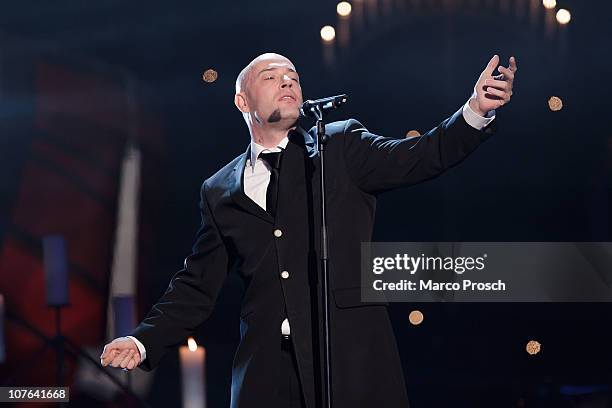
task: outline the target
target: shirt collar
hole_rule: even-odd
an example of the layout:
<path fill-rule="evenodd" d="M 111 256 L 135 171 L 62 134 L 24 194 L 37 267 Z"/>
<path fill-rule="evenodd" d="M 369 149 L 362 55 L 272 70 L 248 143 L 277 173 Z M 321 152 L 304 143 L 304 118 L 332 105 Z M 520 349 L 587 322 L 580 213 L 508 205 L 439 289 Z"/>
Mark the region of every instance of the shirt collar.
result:
<path fill-rule="evenodd" d="M 250 159 L 250 166 L 254 171 L 255 164 L 257 159 L 261 153 L 268 152 L 277 152 L 285 149 L 289 141 L 288 136 L 285 136 L 276 147 L 272 148 L 267 148 L 257 143 L 252 140 L 250 144 L 250 150 L 251 154 Z"/>

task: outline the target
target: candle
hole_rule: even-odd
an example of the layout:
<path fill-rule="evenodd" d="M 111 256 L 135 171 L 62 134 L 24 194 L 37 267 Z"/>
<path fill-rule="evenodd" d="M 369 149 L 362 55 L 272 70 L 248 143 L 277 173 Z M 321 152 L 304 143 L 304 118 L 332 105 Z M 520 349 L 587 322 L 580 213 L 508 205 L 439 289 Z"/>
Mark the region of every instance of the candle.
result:
<path fill-rule="evenodd" d="M 198 347 L 194 339 L 190 337 L 188 340 L 188 346 L 181 346 L 179 350 L 181 369 L 182 394 L 183 408 L 206 408 L 205 385 L 205 349 L 202 347 Z"/>
<path fill-rule="evenodd" d="M 69 295 L 68 294 L 68 269 L 66 255 L 66 245 L 63 237 L 59 235 L 51 235 L 43 237 L 43 249 L 45 273 L 46 293 L 46 302 L 48 306 L 63 306 L 68 304 Z"/>
<path fill-rule="evenodd" d="M 132 296 L 128 295 L 124 295 L 122 296 L 117 296 L 113 297 L 113 306 L 115 337 L 120 337 L 128 335 L 133 329 L 135 325 L 134 312 L 134 300 Z"/>
<path fill-rule="evenodd" d="M 4 363 L 6 359 L 5 345 L 4 336 L 4 298 L 2 294 L 0 294 L 0 363 Z"/>

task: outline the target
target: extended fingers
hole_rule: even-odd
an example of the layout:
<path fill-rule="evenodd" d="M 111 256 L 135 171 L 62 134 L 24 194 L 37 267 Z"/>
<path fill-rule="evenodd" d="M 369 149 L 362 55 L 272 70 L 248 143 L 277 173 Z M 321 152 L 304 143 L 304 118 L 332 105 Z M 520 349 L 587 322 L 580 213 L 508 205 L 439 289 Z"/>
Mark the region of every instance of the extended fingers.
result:
<path fill-rule="evenodd" d="M 505 68 L 507 67 L 500 66 L 499 68 L 498 66 L 498 71 L 504 75 L 504 79 L 506 79 L 511 82 L 513 83 L 515 70 L 513 70 L 510 68 Z"/>
<path fill-rule="evenodd" d="M 484 88 L 486 88 L 485 91 L 491 88 L 491 87 L 505 91 L 509 91 L 512 87 L 510 83 L 508 81 L 492 79 L 486 79 L 484 83 Z"/>
<path fill-rule="evenodd" d="M 517 67 L 516 60 L 514 56 L 513 56 L 509 58 L 510 67 L 508 68 L 514 72 L 518 71 L 517 70 Z"/>
<path fill-rule="evenodd" d="M 499 63 L 499 57 L 496 53 L 490 60 L 486 67 L 484 71 L 484 74 L 491 76 Z"/>
<path fill-rule="evenodd" d="M 510 99 L 510 93 L 497 89 L 490 87 L 489 87 L 486 92 L 493 95 L 498 97 L 507 103 Z"/>

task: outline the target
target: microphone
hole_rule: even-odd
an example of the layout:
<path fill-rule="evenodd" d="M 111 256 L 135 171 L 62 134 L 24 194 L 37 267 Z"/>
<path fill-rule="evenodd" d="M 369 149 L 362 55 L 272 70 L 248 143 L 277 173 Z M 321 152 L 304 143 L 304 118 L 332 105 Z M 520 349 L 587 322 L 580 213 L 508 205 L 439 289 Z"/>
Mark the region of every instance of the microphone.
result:
<path fill-rule="evenodd" d="M 349 97 L 345 94 L 338 95 L 314 100 L 308 100 L 303 103 L 300 109 L 300 115 L 303 117 L 311 117 L 318 118 L 316 113 L 319 109 L 323 113 L 337 108 L 346 102 Z"/>

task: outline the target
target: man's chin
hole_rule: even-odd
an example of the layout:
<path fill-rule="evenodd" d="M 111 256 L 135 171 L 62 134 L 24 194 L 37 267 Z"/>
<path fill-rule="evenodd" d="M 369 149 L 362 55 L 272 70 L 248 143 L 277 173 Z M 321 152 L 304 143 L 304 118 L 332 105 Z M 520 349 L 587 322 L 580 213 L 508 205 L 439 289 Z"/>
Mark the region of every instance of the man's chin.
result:
<path fill-rule="evenodd" d="M 268 123 L 287 124 L 294 124 L 299 118 L 299 110 L 297 107 L 293 108 L 285 107 L 281 109 L 281 108 L 275 110 L 269 115 L 268 119 Z"/>
<path fill-rule="evenodd" d="M 298 108 L 297 106 L 290 109 L 285 109 L 282 113 L 283 118 L 286 118 L 287 121 L 292 122 L 292 123 L 296 121 L 300 118 L 300 114 L 299 107 Z"/>
<path fill-rule="evenodd" d="M 282 106 L 278 108 L 284 117 L 295 117 L 299 116 L 299 110 L 300 106 L 297 102 L 295 103 L 290 103 L 292 104 L 287 103 Z"/>

